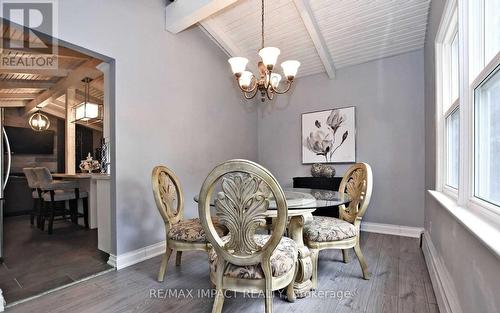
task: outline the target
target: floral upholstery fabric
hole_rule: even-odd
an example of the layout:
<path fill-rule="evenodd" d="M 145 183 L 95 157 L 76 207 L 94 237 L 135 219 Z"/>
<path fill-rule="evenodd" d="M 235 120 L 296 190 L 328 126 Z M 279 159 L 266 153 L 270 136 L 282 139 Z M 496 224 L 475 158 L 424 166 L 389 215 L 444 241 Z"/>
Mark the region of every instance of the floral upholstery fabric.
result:
<path fill-rule="evenodd" d="M 291 238 L 283 237 L 273 253 L 270 260 L 272 273 L 272 277 L 279 277 L 289 272 L 293 267 L 297 259 L 298 253 L 297 244 Z M 245 266 L 240 266 L 232 264 L 229 264 L 224 275 L 228 277 L 248 279 L 264 279 L 264 274 L 260 264 Z M 217 255 L 213 247 L 209 252 L 210 271 L 215 273 L 217 265 Z M 271 236 L 267 235 L 260 235 L 256 234 L 254 238 L 256 243 L 260 246 L 264 246 Z M 229 241 L 230 236 L 226 236 L 221 238 L 224 243 Z"/>
<path fill-rule="evenodd" d="M 167 235 L 169 239 L 179 241 L 194 242 L 198 242 L 202 243 L 207 241 L 204 230 L 198 217 L 193 219 L 182 220 L 175 224 L 171 226 Z M 220 223 L 217 218 L 212 218 L 213 223 L 216 230 L 219 236 L 223 236 L 227 234 L 227 228 Z"/>
<path fill-rule="evenodd" d="M 356 235 L 356 229 L 354 225 L 348 222 L 341 220 L 337 218 L 321 216 L 314 216 L 313 221 L 304 227 L 304 236 L 308 241 L 319 242 L 337 241 L 357 236 Z"/>

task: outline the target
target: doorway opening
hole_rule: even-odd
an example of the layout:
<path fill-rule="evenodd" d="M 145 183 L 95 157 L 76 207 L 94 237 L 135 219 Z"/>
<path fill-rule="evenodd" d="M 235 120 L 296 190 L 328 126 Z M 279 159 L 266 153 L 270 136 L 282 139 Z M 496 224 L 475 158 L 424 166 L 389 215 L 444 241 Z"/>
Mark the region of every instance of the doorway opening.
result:
<path fill-rule="evenodd" d="M 53 57 L 57 59 L 57 66 L 52 68 L 18 66 L 0 62 L 0 129 L 2 136 L 0 147 L 0 184 L 2 191 L 0 210 L 0 288 L 8 306 L 51 290 L 112 269 L 108 262 L 110 255 L 116 254 L 114 146 L 114 79 L 115 61 L 111 58 L 32 30 L 35 36 L 26 38 L 24 27 L 2 18 L 2 41 L 1 60 L 30 58 L 46 55 L 46 51 L 31 47 L 35 43 L 53 48 Z M 39 112 L 46 120 L 38 117 L 30 118 Z M 25 43 L 20 45 L 6 44 L 10 42 Z"/>

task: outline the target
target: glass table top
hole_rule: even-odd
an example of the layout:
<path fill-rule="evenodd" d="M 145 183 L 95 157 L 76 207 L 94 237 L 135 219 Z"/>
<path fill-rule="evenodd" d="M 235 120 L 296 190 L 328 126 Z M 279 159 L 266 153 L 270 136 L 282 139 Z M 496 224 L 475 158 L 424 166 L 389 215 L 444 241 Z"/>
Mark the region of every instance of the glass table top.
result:
<path fill-rule="evenodd" d="M 348 203 L 350 200 L 347 194 L 329 190 L 317 189 L 293 188 L 285 188 L 284 191 L 287 204 L 289 210 L 298 209 L 309 209 L 333 206 L 336 206 Z M 270 198 L 269 209 L 275 209 L 277 204 Z M 198 203 L 198 194 L 193 198 Z"/>

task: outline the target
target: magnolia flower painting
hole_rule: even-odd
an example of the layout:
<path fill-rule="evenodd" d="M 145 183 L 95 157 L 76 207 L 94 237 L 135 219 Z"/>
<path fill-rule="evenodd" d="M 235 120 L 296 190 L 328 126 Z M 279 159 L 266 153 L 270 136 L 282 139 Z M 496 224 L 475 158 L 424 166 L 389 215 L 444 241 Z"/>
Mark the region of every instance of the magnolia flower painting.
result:
<path fill-rule="evenodd" d="M 352 163 L 356 161 L 355 152 L 356 137 L 355 118 L 355 107 L 349 107 L 336 109 L 302 114 L 302 164 L 317 163 Z"/>

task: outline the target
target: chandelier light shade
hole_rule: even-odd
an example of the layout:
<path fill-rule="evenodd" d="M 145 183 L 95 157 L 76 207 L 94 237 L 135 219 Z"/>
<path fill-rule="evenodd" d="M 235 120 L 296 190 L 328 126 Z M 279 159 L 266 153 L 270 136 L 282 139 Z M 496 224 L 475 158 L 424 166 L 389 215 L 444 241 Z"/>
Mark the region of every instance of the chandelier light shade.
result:
<path fill-rule="evenodd" d="M 261 39 L 261 48 L 258 53 L 261 60 L 258 64 L 259 75 L 255 75 L 251 72 L 246 70 L 248 59 L 243 57 L 233 57 L 228 60 L 239 87 L 246 99 L 253 99 L 259 91 L 262 103 L 267 99 L 272 100 L 275 94 L 283 94 L 289 91 L 293 81 L 297 74 L 301 62 L 294 60 L 290 60 L 280 63 L 285 77 L 286 77 L 284 89 L 280 89 L 280 82 L 283 80 L 281 75 L 273 72 L 280 53 L 280 49 L 273 47 L 265 47 L 264 42 L 264 0 L 262 0 Z"/>
<path fill-rule="evenodd" d="M 230 63 L 231 67 L 232 70 L 234 75 L 240 74 L 245 71 L 246 66 L 248 62 L 248 59 L 241 57 L 234 57 L 232 58 L 231 58 L 227 61 Z"/>
<path fill-rule="evenodd" d="M 264 47 L 266 48 L 262 48 L 259 52 L 259 56 L 261 57 L 262 61 L 267 68 L 268 70 L 272 70 L 277 60 L 280 53 L 280 49 L 273 47 Z"/>
<path fill-rule="evenodd" d="M 89 77 L 84 79 L 85 85 L 85 98 L 83 102 L 74 106 L 75 112 L 75 118 L 74 122 L 84 121 L 88 123 L 92 123 L 103 120 L 102 119 L 101 109 L 102 105 L 90 102 L 89 99 L 89 85 L 90 81 Z"/>
<path fill-rule="evenodd" d="M 282 63 L 281 66 L 285 75 L 288 79 L 293 79 L 296 75 L 298 71 L 299 65 L 300 67 L 300 62 L 293 60 L 289 60 Z"/>
<path fill-rule="evenodd" d="M 43 131 L 47 130 L 50 126 L 50 121 L 48 117 L 40 112 L 41 111 L 38 111 L 31 115 L 28 122 L 31 128 L 35 131 Z"/>

